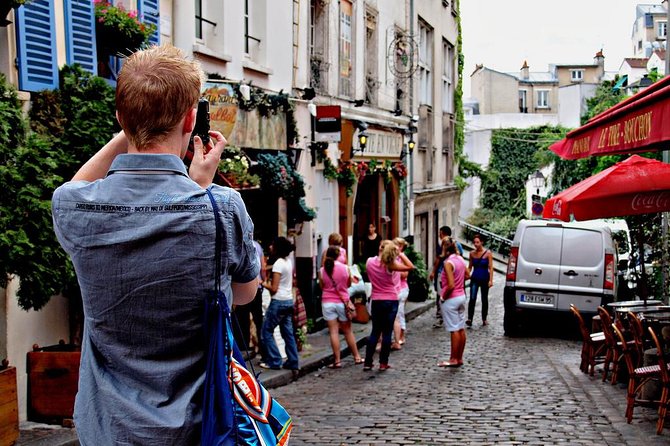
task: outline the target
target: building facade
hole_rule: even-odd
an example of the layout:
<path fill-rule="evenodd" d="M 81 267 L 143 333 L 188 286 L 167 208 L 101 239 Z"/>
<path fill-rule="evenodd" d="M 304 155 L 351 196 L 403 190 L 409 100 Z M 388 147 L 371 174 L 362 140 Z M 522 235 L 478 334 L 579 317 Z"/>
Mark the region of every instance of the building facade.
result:
<path fill-rule="evenodd" d="M 592 96 L 598 84 L 611 75 L 604 70 L 604 55 L 598 50 L 592 64 L 551 64 L 548 70 L 543 72 L 532 72 L 526 60 L 518 73 L 504 73 L 478 64 L 471 76 L 471 96 L 478 101 L 481 114 L 515 113 L 548 115 L 555 114 L 559 116 L 559 123 L 566 126 L 575 127 L 579 125 L 579 120 L 586 107 L 586 99 Z"/>
<path fill-rule="evenodd" d="M 636 8 L 636 15 L 631 34 L 632 48 L 632 53 L 635 58 L 649 58 L 656 49 L 667 48 L 667 12 L 668 2 L 667 2 L 660 4 L 639 4 Z"/>

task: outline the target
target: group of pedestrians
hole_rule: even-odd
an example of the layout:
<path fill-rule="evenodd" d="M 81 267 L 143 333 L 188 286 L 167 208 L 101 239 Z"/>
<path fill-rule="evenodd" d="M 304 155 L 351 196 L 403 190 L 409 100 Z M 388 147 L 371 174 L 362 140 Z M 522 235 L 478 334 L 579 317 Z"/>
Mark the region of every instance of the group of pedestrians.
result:
<path fill-rule="evenodd" d="M 439 367 L 459 367 L 463 365 L 463 357 L 466 341 L 465 327 L 472 327 L 478 292 L 481 290 L 482 302 L 482 326 L 488 325 L 487 319 L 488 311 L 488 292 L 493 283 L 493 260 L 491 251 L 484 248 L 482 235 L 478 234 L 473 237 L 475 249 L 470 252 L 467 264 L 463 258 L 463 250 L 461 244 L 451 238 L 451 229 L 447 226 L 442 226 L 440 230 L 438 252 L 429 278 L 439 281 L 437 305 L 437 320 L 434 327 L 438 328 L 443 325 L 450 334 L 450 344 L 451 348 L 449 360 L 437 362 Z M 470 294 L 466 317 L 466 283 L 470 279 Z"/>

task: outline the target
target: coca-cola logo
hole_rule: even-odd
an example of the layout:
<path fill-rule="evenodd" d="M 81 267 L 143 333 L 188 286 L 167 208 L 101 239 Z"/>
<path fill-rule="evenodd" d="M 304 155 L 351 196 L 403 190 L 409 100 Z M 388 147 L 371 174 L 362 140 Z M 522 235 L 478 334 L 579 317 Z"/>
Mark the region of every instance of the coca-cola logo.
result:
<path fill-rule="evenodd" d="M 649 212 L 665 210 L 670 209 L 670 195 L 665 192 L 660 192 L 656 193 L 636 194 L 633 198 L 631 204 L 632 211 L 639 211 L 643 210 Z"/>
<path fill-rule="evenodd" d="M 552 210 L 553 215 L 560 216 L 561 214 L 562 200 L 559 199 L 554 202 Z"/>

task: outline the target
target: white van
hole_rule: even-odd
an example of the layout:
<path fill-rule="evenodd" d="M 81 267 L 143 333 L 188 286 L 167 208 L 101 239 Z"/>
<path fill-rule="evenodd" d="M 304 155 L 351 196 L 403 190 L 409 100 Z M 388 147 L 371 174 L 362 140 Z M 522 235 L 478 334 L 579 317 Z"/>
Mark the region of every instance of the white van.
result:
<path fill-rule="evenodd" d="M 592 224 L 568 223 L 544 220 L 521 220 L 518 225 L 512 244 L 508 265 L 504 295 L 505 314 L 504 319 L 505 334 L 511 336 L 517 334 L 520 326 L 532 318 L 537 319 L 552 313 L 568 313 L 572 303 L 587 316 L 595 313 L 598 306 L 614 301 L 616 296 L 616 276 L 617 254 L 611 231 L 607 226 L 600 226 Z"/>

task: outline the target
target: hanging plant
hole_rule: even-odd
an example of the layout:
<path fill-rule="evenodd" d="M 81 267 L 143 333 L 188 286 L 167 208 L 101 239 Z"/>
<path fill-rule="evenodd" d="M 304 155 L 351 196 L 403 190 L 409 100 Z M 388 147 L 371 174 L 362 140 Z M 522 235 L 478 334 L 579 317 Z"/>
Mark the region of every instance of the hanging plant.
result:
<path fill-rule="evenodd" d="M 227 146 L 224 150 L 218 169 L 223 174 L 233 187 L 240 188 L 248 188 L 257 187 L 260 183 L 260 179 L 257 175 L 249 174 L 250 162 L 246 154 L 239 148 L 232 146 Z"/>
<path fill-rule="evenodd" d="M 261 188 L 269 193 L 286 200 L 289 207 L 289 213 L 294 223 L 298 223 L 311 220 L 316 217 L 316 211 L 306 205 L 303 197 L 305 196 L 305 185 L 303 177 L 292 167 L 287 156 L 283 153 L 279 152 L 275 154 L 260 154 L 257 159 L 258 163 L 257 169 L 260 180 Z"/>
<path fill-rule="evenodd" d="M 121 5 L 115 6 L 105 0 L 94 0 L 96 25 L 96 39 L 98 54 L 104 57 L 117 54 L 128 55 L 148 44 L 150 38 L 156 30 L 156 25 L 141 22 L 138 17 L 137 11 L 128 11 Z"/>
<path fill-rule="evenodd" d="M 336 168 L 328 157 L 327 157 L 323 159 L 324 167 L 323 174 L 326 179 L 331 180 L 337 180 L 338 178 L 338 169 Z"/>

